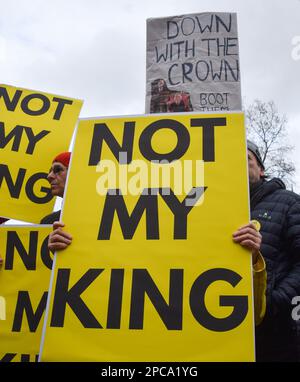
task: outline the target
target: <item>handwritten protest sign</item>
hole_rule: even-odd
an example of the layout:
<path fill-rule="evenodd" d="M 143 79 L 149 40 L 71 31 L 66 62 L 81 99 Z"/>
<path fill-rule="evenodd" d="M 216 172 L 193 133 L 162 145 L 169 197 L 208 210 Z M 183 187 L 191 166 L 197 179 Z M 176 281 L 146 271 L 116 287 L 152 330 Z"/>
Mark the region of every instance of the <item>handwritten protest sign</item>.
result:
<path fill-rule="evenodd" d="M 55 201 L 52 196 L 47 177 L 52 160 L 58 153 L 68 150 L 72 136 L 82 104 L 82 101 L 41 92 L 4 85 L 0 85 L 0 216 L 36 223 L 40 222 L 41 218 L 52 212 Z"/>
<path fill-rule="evenodd" d="M 212 111 L 241 110 L 240 70 L 237 25 L 237 18 L 235 13 L 198 13 L 171 17 L 147 19 L 147 60 L 146 113 L 192 111 Z"/>

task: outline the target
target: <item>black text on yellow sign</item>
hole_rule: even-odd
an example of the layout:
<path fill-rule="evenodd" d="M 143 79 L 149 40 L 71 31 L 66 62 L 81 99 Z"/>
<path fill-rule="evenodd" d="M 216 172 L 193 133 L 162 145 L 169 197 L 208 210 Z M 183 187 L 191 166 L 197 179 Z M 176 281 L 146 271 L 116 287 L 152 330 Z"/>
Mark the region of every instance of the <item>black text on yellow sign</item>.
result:
<path fill-rule="evenodd" d="M 3 264 L 0 270 L 0 293 L 2 298 L 5 302 L 5 316 L 3 320 L 0 320 L 0 362 L 29 362 L 37 361 L 40 343 L 44 314 L 46 306 L 50 276 L 50 271 L 52 267 L 52 258 L 47 247 L 48 237 L 51 227 L 11 227 L 0 227 L 0 248 L 3 259 Z"/>
<path fill-rule="evenodd" d="M 1 200 L 9 201 L 3 204 L 11 203 L 10 208 L 1 208 L 1 214 L 4 216 L 37 222 L 44 216 L 47 209 L 45 205 L 49 204 L 48 209 L 51 213 L 52 194 L 47 181 L 47 172 L 55 155 L 62 151 L 67 151 L 72 133 L 81 107 L 81 101 L 55 96 L 49 94 L 1 85 L 0 90 L 0 108 L 1 112 L 0 125 L 0 186 Z M 35 209 L 31 209 L 26 207 L 37 205 Z M 25 219 L 27 214 L 30 219 Z M 38 210 L 41 205 L 40 212 Z"/>
<path fill-rule="evenodd" d="M 125 269 L 104 269 L 94 268 L 89 270 L 75 283 L 70 286 L 70 277 L 71 269 L 58 269 L 51 320 L 51 327 L 64 327 L 66 307 L 70 307 L 85 328 L 95 328 L 120 329 Z M 110 240 L 115 215 L 118 217 L 124 239 L 132 239 L 142 217 L 145 212 L 146 218 L 146 240 L 160 240 L 159 230 L 158 195 L 162 198 L 174 216 L 174 232 L 173 239 L 178 240 L 187 239 L 187 217 L 195 203 L 191 206 L 186 207 L 185 200 L 179 201 L 170 188 L 168 193 L 164 193 L 162 188 L 146 190 L 147 192 L 140 196 L 130 216 L 120 189 L 109 189 L 106 195 L 97 240 Z M 182 330 L 183 292 L 184 269 L 173 269 L 163 276 L 169 280 L 169 303 L 165 301 L 150 273 L 145 269 L 132 269 L 130 310 L 128 328 L 133 330 L 138 329 L 143 329 L 144 305 L 146 296 L 150 299 L 165 326 L 169 330 Z M 242 278 L 239 274 L 229 269 L 221 268 L 215 268 L 198 275 L 192 285 L 189 295 L 189 308 L 196 321 L 205 328 L 215 331 L 224 331 L 231 330 L 243 321 L 248 311 L 248 296 L 220 296 L 220 305 L 233 306 L 233 311 L 228 317 L 220 319 L 213 317 L 206 308 L 204 296 L 208 287 L 216 281 L 223 281 L 235 287 Z M 166 164 L 178 160 L 183 157 L 189 148 L 190 142 L 190 135 L 189 130 L 182 122 L 166 118 L 147 124 L 138 138 L 138 145 L 141 156 L 147 161 L 161 161 Z M 102 150 L 105 144 L 120 164 L 121 153 L 125 153 L 126 162 L 121 165 L 129 165 L 133 159 L 133 149 L 135 137 L 135 121 L 126 121 L 123 126 L 118 126 L 123 132 L 121 145 L 116 139 L 113 132 L 106 123 L 98 123 L 94 125 L 89 156 L 89 166 L 95 166 L 103 159 Z M 108 272 L 110 273 L 109 290 L 106 323 L 98 321 L 81 296 L 93 283 L 97 278 Z M 198 128 L 202 130 L 202 139 L 199 143 L 199 158 L 201 150 L 203 161 L 208 162 L 215 162 L 215 138 L 214 129 L 218 126 L 226 126 L 226 118 L 191 118 L 189 128 Z M 169 128 L 176 136 L 176 143 L 171 152 L 158 153 L 151 144 L 154 134 Z M 205 192 L 206 187 L 198 187 L 198 198 Z M 196 190 L 192 189 L 192 196 Z"/>
<path fill-rule="evenodd" d="M 65 315 L 67 306 L 73 311 L 84 328 L 103 329 L 121 329 L 122 300 L 124 284 L 125 269 L 104 269 L 94 268 L 89 270 L 75 283 L 69 286 L 71 269 L 58 269 L 50 327 L 64 327 Z M 169 281 L 169 289 L 167 293 L 170 301 L 166 301 L 151 275 L 147 269 L 131 269 L 131 275 L 130 310 L 128 322 L 123 326 L 130 330 L 142 330 L 144 326 L 145 297 L 150 299 L 151 303 L 160 317 L 161 321 L 167 330 L 183 330 L 183 315 L 184 269 L 171 269 L 168 274 L 161 275 Z M 209 286 L 218 281 L 222 281 L 234 288 L 238 285 L 242 278 L 237 272 L 224 268 L 215 268 L 204 272 L 195 279 L 189 292 L 189 310 L 197 323 L 206 329 L 218 332 L 231 331 L 242 323 L 248 312 L 248 297 L 244 295 L 219 295 L 220 306 L 232 307 L 232 312 L 225 318 L 214 317 L 209 311 L 205 302 L 205 295 Z M 107 317 L 100 323 L 81 296 L 93 283 L 99 277 L 106 272 L 110 273 L 109 289 L 106 285 L 105 290 L 109 290 L 107 310 Z M 95 312 L 98 306 L 94 306 Z"/>
<path fill-rule="evenodd" d="M 193 187 L 183 200 L 179 200 L 172 189 L 167 187 L 151 188 L 144 189 L 130 217 L 121 189 L 108 189 L 97 240 L 109 240 L 111 233 L 114 215 L 118 216 L 124 238 L 131 239 L 144 212 L 146 213 L 147 226 L 146 237 L 150 240 L 159 239 L 158 197 L 162 198 L 174 216 L 174 239 L 186 239 L 187 225 L 187 217 L 193 207 L 206 190 L 206 186 Z M 160 163 L 167 166 L 183 158 L 189 148 L 191 139 L 189 129 L 194 128 L 201 129 L 202 137 L 199 143 L 199 157 L 205 162 L 215 162 L 215 127 L 226 126 L 226 118 L 208 118 L 190 117 L 188 126 L 177 120 L 168 118 L 164 118 L 146 125 L 138 138 L 138 146 L 141 157 L 147 162 Z M 98 123 L 94 125 L 89 157 L 89 166 L 97 166 L 103 157 L 102 150 L 105 143 L 120 165 L 128 165 L 132 162 L 134 142 L 138 137 L 135 133 L 136 121 L 125 121 L 125 124 L 119 128 L 123 130 L 122 145 L 117 141 L 113 132 L 106 123 Z M 162 153 L 156 151 L 152 144 L 152 140 L 155 134 L 169 129 L 176 137 L 176 145 L 171 151 Z M 189 199 L 190 203 L 185 202 Z"/>
<path fill-rule="evenodd" d="M 73 238 L 72 244 L 56 259 L 41 361 L 69 360 L 94 361 L 222 361 L 253 360 L 253 334 L 250 256 L 232 241 L 232 233 L 244 222 L 248 220 L 245 133 L 242 114 L 183 114 L 177 115 L 135 116 L 81 120 L 77 131 L 62 218 Z M 204 162 L 204 179 L 194 182 L 180 193 L 173 184 L 160 178 L 152 183 L 139 184 L 137 193 L 128 192 L 138 172 L 133 165 L 141 163 L 148 170 L 153 162 L 160 162 L 162 167 L 198 160 Z M 203 200 L 199 205 L 186 203 L 195 190 Z M 100 195 L 96 186 L 101 184 L 103 173 L 107 182 Z M 245 345 L 242 350 L 235 345 L 242 339 Z M 116 166 L 116 173 L 110 170 L 111 161 Z M 127 174 L 124 182 L 117 176 Z M 106 165 L 109 171 L 100 173 Z M 57 349 L 57 341 L 63 344 Z M 116 177 L 117 186 L 112 185 Z"/>

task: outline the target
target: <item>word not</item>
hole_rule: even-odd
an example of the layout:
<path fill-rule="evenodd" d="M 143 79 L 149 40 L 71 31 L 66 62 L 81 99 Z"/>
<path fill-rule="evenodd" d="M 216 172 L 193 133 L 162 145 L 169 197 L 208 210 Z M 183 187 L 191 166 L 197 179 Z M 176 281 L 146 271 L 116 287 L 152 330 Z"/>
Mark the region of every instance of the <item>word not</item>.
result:
<path fill-rule="evenodd" d="M 72 105 L 73 101 L 64 98 L 56 97 L 49 99 L 46 95 L 38 93 L 34 93 L 24 96 L 23 95 L 23 90 L 17 89 L 14 92 L 13 97 L 12 95 L 11 99 L 6 88 L 0 86 L 0 100 L 3 99 L 7 111 L 14 111 L 19 103 L 22 111 L 26 114 L 32 116 L 37 116 L 45 114 L 49 111 L 51 104 L 55 103 L 54 104 L 55 108 L 52 120 L 60 120 L 65 106 L 68 105 Z"/>
<path fill-rule="evenodd" d="M 243 278 L 232 270 L 224 268 L 216 268 L 205 271 L 196 278 L 189 292 L 189 301 L 185 303 L 183 298 L 186 294 L 184 290 L 184 269 L 169 269 L 169 303 L 165 299 L 147 269 L 137 269 L 127 270 L 118 268 L 109 270 L 97 268 L 88 269 L 77 282 L 70 286 L 71 269 L 64 268 L 58 269 L 50 323 L 50 327 L 64 327 L 66 308 L 71 309 L 83 326 L 87 328 L 102 329 L 102 325 L 81 297 L 88 288 L 92 288 L 96 279 L 105 272 L 110 272 L 110 287 L 105 286 L 105 290 L 109 290 L 108 298 L 96 299 L 99 304 L 107 303 L 107 311 L 105 328 L 114 330 L 121 328 L 122 316 L 124 280 L 128 280 L 124 273 L 129 271 L 131 276 L 131 288 L 128 330 L 140 330 L 144 329 L 145 311 L 145 303 L 151 302 L 167 330 L 183 330 L 183 304 L 188 305 L 191 312 L 196 321 L 206 329 L 218 332 L 230 331 L 240 325 L 246 317 L 248 310 L 248 297 L 244 295 L 219 295 L 219 305 L 233 308 L 230 314 L 223 318 L 217 318 L 208 311 L 205 300 L 205 294 L 210 285 L 216 281 L 221 280 L 235 288 Z M 94 288 L 94 293 L 99 293 L 99 282 Z M 99 312 L 103 309 L 95 309 Z M 161 273 L 160 278 L 164 277 Z"/>
<path fill-rule="evenodd" d="M 184 17 L 180 20 L 177 21 L 173 20 L 167 20 L 167 39 L 172 39 L 177 37 L 181 34 L 185 36 L 189 36 L 195 33 L 202 33 L 206 32 L 213 33 L 217 32 L 218 34 L 222 29 L 227 32 L 231 32 L 232 22 L 232 15 L 230 14 L 220 16 L 215 14 L 212 14 L 209 19 L 204 22 L 200 19 L 206 18 L 207 20 L 207 15 L 198 16 L 190 17 Z M 225 21 L 225 16 L 227 18 Z"/>
<path fill-rule="evenodd" d="M 139 148 L 140 152 L 145 159 L 149 161 L 166 161 L 168 164 L 179 159 L 185 154 L 189 147 L 190 143 L 190 136 L 188 128 L 181 122 L 166 118 L 150 123 L 142 132 L 139 138 Z M 121 164 L 127 164 L 131 163 L 133 154 L 133 144 L 135 136 L 135 121 L 124 122 L 122 144 L 118 142 L 109 128 L 106 123 L 95 123 L 94 128 L 90 151 L 89 161 L 88 166 L 97 166 L 101 159 L 103 144 L 105 142 L 117 160 L 125 158 L 125 162 L 118 162 Z M 202 158 L 204 162 L 215 162 L 215 134 L 214 130 L 216 126 L 226 126 L 226 118 L 191 118 L 189 127 L 193 128 L 195 127 L 202 128 Z M 166 153 L 159 153 L 153 149 L 152 140 L 154 135 L 166 129 L 175 133 L 177 140 L 175 148 L 171 151 Z M 120 155 L 126 153 L 126 156 Z"/>

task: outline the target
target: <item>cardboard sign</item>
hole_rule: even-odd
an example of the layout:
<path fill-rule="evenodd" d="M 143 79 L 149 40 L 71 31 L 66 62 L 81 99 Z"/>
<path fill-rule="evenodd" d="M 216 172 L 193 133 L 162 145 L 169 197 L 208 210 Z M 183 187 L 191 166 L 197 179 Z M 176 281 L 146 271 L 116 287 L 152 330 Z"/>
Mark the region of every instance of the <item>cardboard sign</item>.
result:
<path fill-rule="evenodd" d="M 224 114 L 183 114 L 153 115 L 81 120 L 77 131 L 62 218 L 73 238 L 72 244 L 57 256 L 41 356 L 43 361 L 254 361 L 251 255 L 239 245 L 232 243 L 232 232 L 249 221 L 245 134 L 243 114 Z"/>
<path fill-rule="evenodd" d="M 147 60 L 146 113 L 202 111 L 200 112 L 212 111 L 241 110 L 240 68 L 238 44 L 237 22 L 236 13 L 200 13 L 161 18 L 147 19 Z"/>
<path fill-rule="evenodd" d="M 52 212 L 55 200 L 53 199 L 47 178 L 48 172 L 54 157 L 61 152 L 68 150 L 71 139 L 82 104 L 82 101 L 41 92 L 13 87 L 0 84 L 0 216 L 36 223 L 39 223 L 42 218 Z"/>
<path fill-rule="evenodd" d="M 8 226 L 0 228 L 0 255 L 3 261 L 0 271 L 0 362 L 33 362 L 37 361 L 40 345 L 43 322 L 47 299 L 52 263 L 52 256 L 47 249 L 48 236 L 53 226 Z"/>

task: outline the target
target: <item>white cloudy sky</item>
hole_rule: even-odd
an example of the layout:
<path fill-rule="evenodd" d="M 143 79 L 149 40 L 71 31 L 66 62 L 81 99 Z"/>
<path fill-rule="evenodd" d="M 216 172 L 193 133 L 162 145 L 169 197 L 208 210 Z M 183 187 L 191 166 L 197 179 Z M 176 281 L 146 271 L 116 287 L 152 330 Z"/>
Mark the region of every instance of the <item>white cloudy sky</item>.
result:
<path fill-rule="evenodd" d="M 292 157 L 297 167 L 297 183 L 296 190 L 300 193 L 300 109 L 299 105 L 300 73 L 300 0 L 135 0 L 0 0 L 0 82 L 12 85 L 83 99 L 84 105 L 80 117 L 132 114 L 144 114 L 145 96 L 146 19 L 151 18 L 209 11 L 236 12 L 238 19 L 242 88 L 242 99 L 250 104 L 256 97 L 265 101 L 274 100 L 280 112 L 288 117 L 289 138 L 296 148 Z"/>

